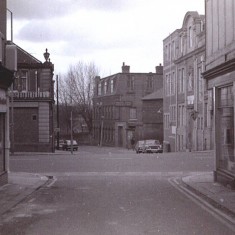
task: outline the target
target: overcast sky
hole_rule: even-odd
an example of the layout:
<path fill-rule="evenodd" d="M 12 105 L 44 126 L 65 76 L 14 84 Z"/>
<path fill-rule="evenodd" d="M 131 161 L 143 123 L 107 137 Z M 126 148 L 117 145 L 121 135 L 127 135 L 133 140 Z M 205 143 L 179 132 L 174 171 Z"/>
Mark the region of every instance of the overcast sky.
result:
<path fill-rule="evenodd" d="M 49 51 L 51 61 L 55 66 L 55 74 L 66 73 L 70 65 L 75 64 L 79 61 L 90 62 L 94 62 L 99 69 L 101 77 L 121 72 L 121 67 L 123 62 L 130 66 L 131 72 L 154 72 L 156 64 L 163 63 L 162 40 L 176 29 L 181 28 L 186 11 L 198 11 L 199 14 L 204 14 L 204 0 L 108 0 L 7 0 L 8 9 L 13 12 L 13 41 L 18 45 L 38 59 L 44 61 L 43 53 L 47 47 Z M 10 27 L 8 27 L 8 39 L 10 39 Z M 11 19 L 9 13 L 7 18 Z"/>

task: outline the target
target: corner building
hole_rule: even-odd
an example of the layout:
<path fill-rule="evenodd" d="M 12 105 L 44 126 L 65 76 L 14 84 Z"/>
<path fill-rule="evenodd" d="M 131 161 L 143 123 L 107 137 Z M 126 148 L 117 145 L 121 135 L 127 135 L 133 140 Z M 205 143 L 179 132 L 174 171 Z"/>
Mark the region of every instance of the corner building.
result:
<path fill-rule="evenodd" d="M 235 171 L 234 126 L 235 119 L 234 118 L 235 74 L 235 2 L 231 0 L 222 1 L 214 0 L 205 0 L 206 12 L 206 70 L 203 77 L 206 79 L 211 106 L 210 112 L 211 112 L 213 118 L 212 120 L 214 124 L 213 132 L 215 147 L 215 151 L 216 165 L 214 173 L 215 180 L 228 184 L 235 187 Z"/>
<path fill-rule="evenodd" d="M 11 62 L 9 57 L 7 53 L 6 44 L 6 0 L 1 0 L 0 3 L 0 186 L 7 183 L 8 179 L 9 161 L 9 151 L 10 145 L 9 134 L 10 130 L 9 121 L 9 100 L 8 89 L 13 82 L 14 78 L 14 71 L 9 70 L 6 61 Z"/>
<path fill-rule="evenodd" d="M 93 132 L 94 144 L 130 148 L 132 137 L 136 141 L 146 139 L 158 139 L 161 141 L 163 138 L 163 133 L 162 128 L 163 124 L 162 117 L 162 108 L 163 104 L 161 92 L 163 86 L 162 82 L 163 67 L 160 65 L 156 67 L 156 73 L 130 73 L 130 66 L 128 66 L 123 63 L 122 72 L 104 78 L 96 77 L 95 84 L 95 88 L 93 102 L 94 110 L 93 115 Z M 148 96 L 153 93 L 154 93 L 152 97 Z M 145 118 L 147 114 L 149 118 Z M 143 103 L 146 106 L 143 108 Z"/>
<path fill-rule="evenodd" d="M 182 28 L 176 30 L 166 38 L 163 40 L 164 52 L 164 69 L 163 73 L 164 89 L 164 151 L 196 151 L 210 149 L 212 148 L 211 131 L 211 123 L 210 118 L 207 114 L 208 100 L 206 85 L 202 76 L 205 66 L 205 17 L 195 12 L 187 12 L 184 18 Z"/>

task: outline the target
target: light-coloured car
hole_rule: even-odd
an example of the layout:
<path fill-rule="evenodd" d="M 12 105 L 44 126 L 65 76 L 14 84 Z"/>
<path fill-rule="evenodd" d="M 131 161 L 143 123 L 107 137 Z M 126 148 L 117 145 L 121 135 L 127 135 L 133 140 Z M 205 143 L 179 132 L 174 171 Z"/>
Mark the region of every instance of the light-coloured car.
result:
<path fill-rule="evenodd" d="M 143 152 L 146 153 L 161 153 L 163 152 L 162 145 L 161 145 L 159 140 L 146 140 L 144 146 Z"/>

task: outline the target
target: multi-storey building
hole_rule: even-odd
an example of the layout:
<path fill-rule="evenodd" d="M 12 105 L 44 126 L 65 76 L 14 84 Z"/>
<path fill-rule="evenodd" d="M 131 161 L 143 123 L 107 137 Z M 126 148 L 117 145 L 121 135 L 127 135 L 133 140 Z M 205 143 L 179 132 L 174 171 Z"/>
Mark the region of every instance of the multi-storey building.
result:
<path fill-rule="evenodd" d="M 9 137 L 9 99 L 7 90 L 12 84 L 14 78 L 14 74 L 13 70 L 8 70 L 11 69 L 11 65 L 14 65 L 10 59 L 11 59 L 8 54 L 8 48 L 6 48 L 6 0 L 1 0 L 0 3 L 0 185 L 7 183 L 7 174 L 9 167 L 8 163 L 9 161 L 9 148 L 10 144 Z M 14 55 L 14 48 L 11 48 L 13 53 L 13 59 Z"/>
<path fill-rule="evenodd" d="M 164 70 L 163 74 L 164 86 L 164 146 L 167 151 L 194 151 L 207 149 L 211 149 L 211 124 L 207 118 L 206 108 L 207 106 L 207 100 L 206 89 L 202 75 L 201 75 L 204 70 L 205 50 L 205 31 L 204 27 L 205 21 L 205 17 L 195 12 L 187 12 L 184 18 L 182 28 L 176 30 L 166 38 L 163 40 L 164 52 Z"/>
<path fill-rule="evenodd" d="M 214 128 L 213 128 L 215 147 L 216 167 L 214 175 L 215 179 L 226 183 L 230 183 L 235 187 L 235 175 L 234 126 L 234 118 L 235 74 L 235 2 L 230 0 L 229 1 L 205 0 L 206 12 L 206 69 L 204 76 L 207 82 L 210 105 L 210 112 L 213 116 Z"/>
<path fill-rule="evenodd" d="M 11 92 L 12 101 L 10 103 L 10 113 L 11 135 L 11 152 L 39 152 L 37 151 L 46 152 L 50 152 L 54 151 L 54 135 L 53 118 L 54 96 L 54 85 L 53 76 L 54 66 L 49 59 L 49 54 L 46 49 L 44 56 L 46 61 L 43 63 L 28 53 L 18 46 L 17 47 L 18 68 L 16 73 L 12 91 Z M 7 43 L 12 44 L 12 41 Z"/>
<path fill-rule="evenodd" d="M 162 88 L 163 84 L 162 78 L 163 68 L 161 65 L 156 67 L 156 73 L 130 73 L 130 66 L 128 66 L 123 63 L 122 69 L 122 73 L 118 73 L 104 78 L 96 77 L 93 103 L 94 105 L 93 129 L 94 139 L 96 144 L 104 145 L 125 147 L 129 148 L 131 139 L 134 138 L 136 141 L 142 139 L 162 139 L 162 128 L 159 128 L 159 123 L 162 123 L 162 113 L 158 110 L 162 110 L 162 101 L 157 94 L 155 98 L 155 102 L 149 98 L 141 100 L 146 96 Z M 143 116 L 147 116 L 142 112 L 149 112 L 151 114 L 154 110 L 154 115 L 150 115 L 149 119 L 144 118 L 145 124 L 143 121 Z M 147 102 L 146 110 L 143 109 L 143 102 Z M 150 121 L 151 118 L 155 120 Z M 154 119 L 160 119 L 158 121 Z"/>

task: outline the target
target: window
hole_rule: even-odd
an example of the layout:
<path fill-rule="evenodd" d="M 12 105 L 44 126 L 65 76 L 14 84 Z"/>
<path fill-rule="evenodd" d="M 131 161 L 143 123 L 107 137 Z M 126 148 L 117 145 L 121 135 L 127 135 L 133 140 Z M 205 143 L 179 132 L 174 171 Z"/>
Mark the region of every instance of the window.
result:
<path fill-rule="evenodd" d="M 128 90 L 133 91 L 134 89 L 134 76 L 129 76 L 128 79 L 127 83 L 128 89 Z"/>
<path fill-rule="evenodd" d="M 20 74 L 16 73 L 15 78 L 13 82 L 13 90 L 18 91 L 20 87 L 18 86 L 20 86 L 19 82 L 20 78 L 19 80 L 19 75 Z"/>
<path fill-rule="evenodd" d="M 28 89 L 28 81 L 27 77 L 28 75 L 28 71 L 24 70 L 23 69 L 20 73 L 20 81 L 21 91 L 27 91 Z"/>
<path fill-rule="evenodd" d="M 108 81 L 105 81 L 104 86 L 104 94 L 106 94 L 108 89 L 107 82 Z"/>
<path fill-rule="evenodd" d="M 178 118 L 179 116 L 178 121 L 179 126 L 184 126 L 186 121 L 185 118 L 185 114 L 184 116 L 185 112 L 185 106 L 183 105 L 179 105 L 178 108 Z"/>
<path fill-rule="evenodd" d="M 168 59 L 170 62 L 171 58 L 171 44 L 169 44 L 168 49 Z"/>
<path fill-rule="evenodd" d="M 32 115 L 32 120 L 35 121 L 37 120 L 37 115 L 33 114 L 35 115 Z"/>
<path fill-rule="evenodd" d="M 130 119 L 137 119 L 137 117 L 136 108 L 130 108 Z"/>
<path fill-rule="evenodd" d="M 170 120 L 169 122 L 170 118 L 170 114 L 166 113 L 165 115 L 164 113 L 164 129 L 169 129 L 170 125 Z"/>
<path fill-rule="evenodd" d="M 185 72 L 184 68 L 183 68 L 179 70 L 179 85 L 178 89 L 179 93 L 184 93 L 185 81 Z"/>
<path fill-rule="evenodd" d="M 200 23 L 200 29 L 202 33 L 204 30 L 204 23 L 202 19 Z"/>
<path fill-rule="evenodd" d="M 172 73 L 171 82 L 171 95 L 174 95 L 175 93 L 175 72 Z"/>
<path fill-rule="evenodd" d="M 176 106 L 175 105 L 171 105 L 170 108 L 170 119 L 171 121 L 175 121 L 176 119 Z"/>
<path fill-rule="evenodd" d="M 99 83 L 98 86 L 98 95 L 101 95 L 101 83 Z"/>
<path fill-rule="evenodd" d="M 172 59 L 176 58 L 175 57 L 175 41 L 173 41 L 172 44 Z"/>
<path fill-rule="evenodd" d="M 153 77 L 151 76 L 147 78 L 147 88 L 148 90 L 152 90 L 153 88 Z"/>
<path fill-rule="evenodd" d="M 114 89 L 114 82 L 112 78 L 110 81 L 110 92 L 113 93 Z"/>
<path fill-rule="evenodd" d="M 189 28 L 189 47 L 191 48 L 193 45 L 193 30 L 191 26 Z"/>
<path fill-rule="evenodd" d="M 168 60 L 168 48 L 166 44 L 165 49 L 165 59 Z"/>
<path fill-rule="evenodd" d="M 202 102 L 203 100 L 203 80 L 201 72 L 201 68 L 198 68 L 198 76 L 199 86 L 198 90 L 199 94 L 199 101 Z"/>
<path fill-rule="evenodd" d="M 188 80 L 188 91 L 192 91 L 193 89 L 193 80 L 192 73 L 189 73 Z"/>
<path fill-rule="evenodd" d="M 183 52 L 183 45 L 184 47 L 183 42 L 183 34 L 180 38 L 180 50 L 182 54 Z"/>

